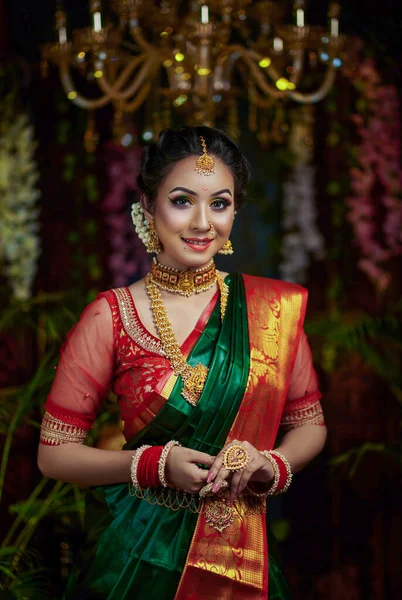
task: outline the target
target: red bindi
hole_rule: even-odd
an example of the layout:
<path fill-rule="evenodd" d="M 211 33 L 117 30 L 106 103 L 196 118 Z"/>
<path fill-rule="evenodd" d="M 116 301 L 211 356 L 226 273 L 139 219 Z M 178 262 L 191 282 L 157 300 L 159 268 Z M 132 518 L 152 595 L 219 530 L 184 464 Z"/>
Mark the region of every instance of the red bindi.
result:
<path fill-rule="evenodd" d="M 209 189 L 207 188 L 202 187 L 203 192 L 204 191 L 207 191 Z"/>

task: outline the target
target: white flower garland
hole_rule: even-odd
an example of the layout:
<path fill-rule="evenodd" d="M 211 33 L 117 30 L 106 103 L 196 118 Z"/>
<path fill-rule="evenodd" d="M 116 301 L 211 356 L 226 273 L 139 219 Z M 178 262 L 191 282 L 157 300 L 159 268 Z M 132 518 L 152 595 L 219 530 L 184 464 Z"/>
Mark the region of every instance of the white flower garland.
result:
<path fill-rule="evenodd" d="M 293 120 L 290 138 L 290 147 L 297 157 L 295 166 L 287 181 L 283 185 L 283 208 L 282 229 L 284 233 L 282 241 L 282 253 L 283 259 L 279 266 L 279 270 L 281 278 L 292 282 L 301 284 L 306 281 L 311 255 L 318 261 L 325 256 L 324 239 L 316 225 L 317 212 L 314 201 L 315 197 L 314 185 L 315 169 L 309 164 L 312 158 L 312 148 L 305 141 L 312 136 L 312 118 L 311 107 L 304 106 L 293 113 Z"/>
<path fill-rule="evenodd" d="M 149 239 L 149 223 L 145 216 L 142 208 L 139 202 L 135 202 L 131 207 L 132 208 L 131 215 L 135 230 L 141 241 L 147 246 Z"/>
<path fill-rule="evenodd" d="M 16 118 L 15 122 L 4 130 L 0 140 L 0 261 L 5 263 L 5 271 L 10 281 L 14 297 L 20 300 L 26 300 L 31 296 L 32 286 L 37 269 L 37 262 L 40 252 L 39 226 L 38 221 L 39 210 L 35 206 L 40 194 L 35 185 L 39 178 L 39 174 L 34 156 L 35 146 L 33 129 L 28 123 L 27 115 L 21 115 Z"/>

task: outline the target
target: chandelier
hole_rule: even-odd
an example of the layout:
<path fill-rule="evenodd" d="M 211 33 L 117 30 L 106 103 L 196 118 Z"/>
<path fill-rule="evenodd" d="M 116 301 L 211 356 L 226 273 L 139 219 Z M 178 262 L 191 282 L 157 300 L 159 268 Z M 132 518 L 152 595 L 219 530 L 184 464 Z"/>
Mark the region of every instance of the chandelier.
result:
<path fill-rule="evenodd" d="M 93 112 L 111 103 L 114 110 L 115 126 L 117 130 L 127 114 L 144 109 L 144 140 L 150 140 L 175 118 L 187 123 L 213 125 L 224 119 L 229 133 L 237 138 L 240 118 L 244 118 L 240 104 L 246 106 L 249 128 L 254 131 L 260 130 L 268 111 L 285 100 L 308 104 L 318 102 L 327 94 L 334 82 L 336 70 L 341 64 L 345 37 L 339 34 L 339 3 L 329 3 L 327 28 L 306 24 L 304 0 L 294 0 L 292 14 L 286 15 L 283 2 L 267 0 L 191 0 L 187 2 L 176 0 L 110 0 L 107 4 L 107 13 L 99 0 L 89 0 L 91 25 L 68 33 L 66 14 L 60 6 L 56 13 L 57 42 L 42 46 L 42 65 L 55 64 L 59 69 L 62 85 L 68 98 L 77 106 L 90 111 L 93 129 Z"/>

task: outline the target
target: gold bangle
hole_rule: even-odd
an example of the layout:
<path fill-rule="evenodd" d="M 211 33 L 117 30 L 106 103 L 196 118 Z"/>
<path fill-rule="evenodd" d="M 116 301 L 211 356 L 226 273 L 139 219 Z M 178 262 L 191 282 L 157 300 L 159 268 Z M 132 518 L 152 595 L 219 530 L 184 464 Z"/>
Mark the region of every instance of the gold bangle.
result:
<path fill-rule="evenodd" d="M 241 444 L 232 444 L 227 447 L 223 454 L 223 466 L 228 470 L 233 471 L 237 471 L 243 469 L 248 463 L 250 459 L 249 455 L 245 447 Z"/>
<path fill-rule="evenodd" d="M 168 487 L 168 484 L 166 480 L 165 473 L 166 463 L 168 455 L 170 451 L 173 446 L 181 446 L 181 444 L 175 440 L 171 440 L 164 446 L 158 461 L 158 474 L 161 486 Z"/>
<path fill-rule="evenodd" d="M 149 445 L 144 445 L 137 449 L 132 457 L 131 470 L 131 478 L 133 486 L 137 491 L 142 489 L 139 484 L 137 476 L 137 472 L 139 461 L 143 452 L 152 447 Z"/>
<path fill-rule="evenodd" d="M 273 482 L 271 486 L 267 492 L 267 495 L 275 495 L 277 489 L 279 484 L 280 478 L 280 472 L 279 467 L 276 461 L 272 456 L 272 452 L 265 450 L 259 453 L 266 458 L 270 463 L 273 469 L 274 474 L 274 478 Z"/>

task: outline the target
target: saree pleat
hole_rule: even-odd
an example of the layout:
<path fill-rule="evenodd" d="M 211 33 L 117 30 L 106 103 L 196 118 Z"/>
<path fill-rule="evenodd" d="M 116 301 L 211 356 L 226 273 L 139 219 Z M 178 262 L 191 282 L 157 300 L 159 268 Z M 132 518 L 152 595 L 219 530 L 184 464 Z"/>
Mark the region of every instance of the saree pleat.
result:
<path fill-rule="evenodd" d="M 149 504 L 146 500 L 130 496 L 127 484 L 98 487 L 88 494 L 87 507 L 88 536 L 77 565 L 79 573 L 73 576 L 66 599 L 95 598 L 112 600 L 145 599 L 154 598 L 170 600 L 174 598 L 198 516 L 185 508 L 175 512 L 164 506 Z M 201 362 L 209 367 L 209 374 L 201 397 L 196 408 L 192 407 L 181 397 L 182 381 L 178 378 L 169 399 L 152 422 L 132 438 L 124 448 L 130 449 L 146 443 L 154 445 L 164 444 L 171 439 L 177 439 L 182 445 L 214 455 L 222 448 L 241 404 L 249 374 L 249 349 L 247 313 L 242 276 L 234 275 L 227 279 L 230 289 L 225 319 L 221 326 L 218 302 L 203 332 L 188 359 L 191 366 Z"/>

